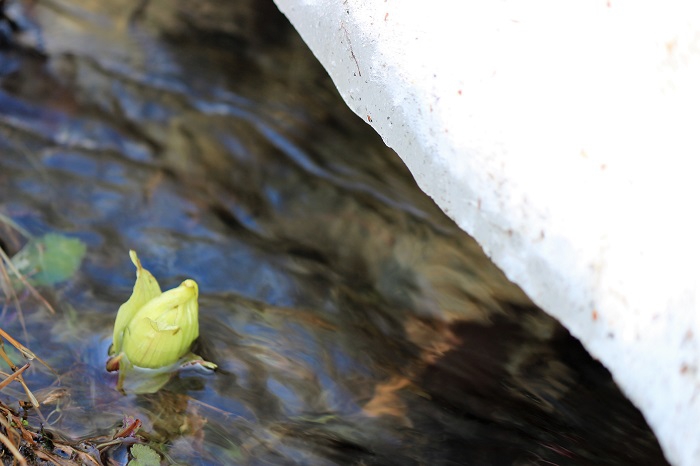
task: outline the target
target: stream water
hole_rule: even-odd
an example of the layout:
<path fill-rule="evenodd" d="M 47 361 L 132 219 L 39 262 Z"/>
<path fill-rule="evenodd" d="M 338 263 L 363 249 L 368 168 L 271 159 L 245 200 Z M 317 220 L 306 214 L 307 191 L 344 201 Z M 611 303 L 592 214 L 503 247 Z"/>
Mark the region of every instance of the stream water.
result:
<path fill-rule="evenodd" d="M 609 375 L 562 327 L 536 307 L 493 266 L 473 240 L 460 230 L 420 191 L 398 157 L 343 104 L 325 73 L 271 1 L 43 0 L 9 4 L 8 14 L 21 27 L 0 50 L 0 212 L 34 234 L 53 231 L 82 239 L 89 249 L 80 270 L 69 282 L 42 291 L 57 309 L 56 315 L 27 295 L 20 311 L 9 302 L 3 310 L 1 324 L 59 372 L 60 380 L 37 364 L 25 378 L 44 405 L 28 421 L 41 423 L 57 437 L 80 439 L 112 434 L 127 414 L 144 422 L 139 433 L 162 453 L 166 464 L 458 465 L 558 464 L 586 465 L 665 464 L 657 442 L 637 410 L 622 396 Z M 195 350 L 221 368 L 213 374 L 192 370 L 180 372 L 163 390 L 150 395 L 121 394 L 115 389 L 116 377 L 104 368 L 116 310 L 129 297 L 135 276 L 127 250 L 134 249 L 165 290 L 190 277 L 199 283 L 201 338 Z M 11 255 L 21 247 L 22 238 L 0 225 L 0 244 Z M 10 384 L 0 394 L 8 405 L 23 397 L 21 389 Z"/>

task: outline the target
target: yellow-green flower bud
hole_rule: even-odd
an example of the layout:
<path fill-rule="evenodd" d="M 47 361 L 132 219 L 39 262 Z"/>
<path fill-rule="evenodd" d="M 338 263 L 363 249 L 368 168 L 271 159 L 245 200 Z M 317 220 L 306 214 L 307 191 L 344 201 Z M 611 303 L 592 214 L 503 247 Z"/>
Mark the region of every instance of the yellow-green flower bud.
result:
<path fill-rule="evenodd" d="M 143 268 L 135 252 L 130 250 L 130 256 L 137 269 L 137 277 L 132 294 L 128 301 L 121 306 L 116 317 L 112 347 L 109 354 L 115 355 L 125 355 L 129 363 L 135 366 L 155 369 L 173 365 L 189 352 L 192 345 L 199 335 L 198 314 L 198 287 L 195 281 L 187 279 L 179 287 L 162 293 L 156 280 L 150 272 Z M 119 356 L 114 360 L 119 361 Z"/>
<path fill-rule="evenodd" d="M 198 314 L 198 287 L 195 281 L 187 279 L 179 287 L 165 292 L 149 301 L 139 309 L 130 321 L 123 335 L 122 346 L 122 351 L 133 365 L 146 368 L 157 368 L 164 367 L 177 363 L 179 359 L 188 354 L 192 345 L 199 335 Z"/>

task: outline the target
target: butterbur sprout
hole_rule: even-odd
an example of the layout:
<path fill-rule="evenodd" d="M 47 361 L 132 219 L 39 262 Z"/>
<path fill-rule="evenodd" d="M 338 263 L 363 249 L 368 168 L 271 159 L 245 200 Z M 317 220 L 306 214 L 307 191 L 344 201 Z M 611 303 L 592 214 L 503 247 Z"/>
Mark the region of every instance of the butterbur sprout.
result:
<path fill-rule="evenodd" d="M 198 306 L 197 302 L 198 292 L 197 284 L 193 280 L 187 279 L 179 287 L 168 291 L 152 299 L 137 311 L 127 326 L 122 338 L 122 350 L 132 363 L 137 366 L 147 368 L 159 368 L 173 364 L 186 355 L 199 334 L 198 319 Z"/>
<path fill-rule="evenodd" d="M 107 369 L 120 371 L 118 387 L 121 391 L 127 372 L 135 374 L 128 377 L 140 379 L 133 390 L 142 393 L 155 391 L 167 382 L 173 370 L 181 366 L 198 364 L 208 369 L 215 369 L 217 365 L 205 361 L 190 352 L 192 345 L 199 335 L 198 310 L 198 285 L 193 279 L 187 279 L 176 288 L 163 292 L 154 276 L 142 266 L 136 252 L 132 250 L 128 253 L 137 269 L 137 276 L 131 297 L 119 309 L 116 317 L 112 344 Z"/>

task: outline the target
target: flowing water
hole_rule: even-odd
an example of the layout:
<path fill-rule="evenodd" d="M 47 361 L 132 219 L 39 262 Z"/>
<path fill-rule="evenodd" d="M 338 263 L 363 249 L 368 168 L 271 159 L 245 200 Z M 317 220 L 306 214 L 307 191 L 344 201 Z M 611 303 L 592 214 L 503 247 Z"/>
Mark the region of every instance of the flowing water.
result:
<path fill-rule="evenodd" d="M 347 110 L 326 75 L 287 22 L 269 1 L 42 0 L 11 4 L 7 13 L 21 28 L 0 51 L 0 212 L 33 233 L 58 232 L 84 240 L 89 250 L 79 272 L 66 283 L 42 291 L 57 309 L 54 315 L 30 296 L 23 296 L 21 314 L 15 305 L 4 306 L 1 328 L 19 338 L 60 374 L 60 380 L 36 364 L 26 379 L 44 405 L 28 421 L 72 441 L 112 435 L 127 415 L 142 421 L 140 434 L 164 455 L 165 464 L 371 464 L 384 465 L 665 464 L 656 440 L 639 413 L 621 394 L 608 374 L 564 329 L 535 306 L 491 264 L 472 239 L 462 232 L 419 190 L 401 162 L 366 125 Z M 157 394 L 120 394 L 115 388 L 116 376 L 104 370 L 116 309 L 129 297 L 135 276 L 127 250 L 134 249 L 165 290 L 190 277 L 199 283 L 201 336 L 196 352 L 219 365 L 217 373 L 184 370 Z M 22 237 L 0 225 L 0 245 L 11 254 L 20 249 Z M 10 405 L 24 394 L 11 384 L 0 395 Z M 126 461 L 125 451 L 110 451 L 113 462 Z"/>

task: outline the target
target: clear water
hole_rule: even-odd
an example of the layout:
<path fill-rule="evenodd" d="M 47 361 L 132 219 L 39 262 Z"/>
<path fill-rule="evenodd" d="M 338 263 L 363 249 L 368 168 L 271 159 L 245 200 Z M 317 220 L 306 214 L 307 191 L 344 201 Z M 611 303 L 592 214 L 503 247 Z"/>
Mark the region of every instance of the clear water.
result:
<path fill-rule="evenodd" d="M 28 296 L 21 303 L 29 340 L 25 340 L 17 308 L 8 305 L 2 313 L 2 328 L 19 338 L 60 373 L 60 381 L 39 366 L 26 378 L 41 400 L 47 429 L 72 440 L 112 435 L 127 414 L 144 422 L 140 433 L 176 464 L 376 464 L 380 465 L 517 464 L 664 464 L 659 447 L 640 414 L 619 392 L 610 377 L 564 329 L 538 309 L 491 264 L 471 238 L 461 231 L 420 191 L 400 161 L 369 128 L 346 109 L 326 75 L 271 2 L 109 1 L 52 0 L 11 5 L 11 12 L 25 30 L 0 52 L 0 211 L 35 234 L 57 231 L 85 240 L 89 252 L 77 276 L 55 289 L 43 290 L 59 311 L 54 316 Z M 183 371 L 156 395 L 123 395 L 115 390 L 116 378 L 103 370 L 116 310 L 129 297 L 135 274 L 126 252 L 132 247 L 166 289 L 192 277 L 200 284 L 201 337 L 196 351 L 221 367 L 217 374 Z M 21 238 L 0 226 L 0 243 L 10 254 L 21 246 Z M 22 391 L 8 386 L 1 397 L 14 404 Z M 36 425 L 43 420 L 36 413 L 29 420 Z"/>

